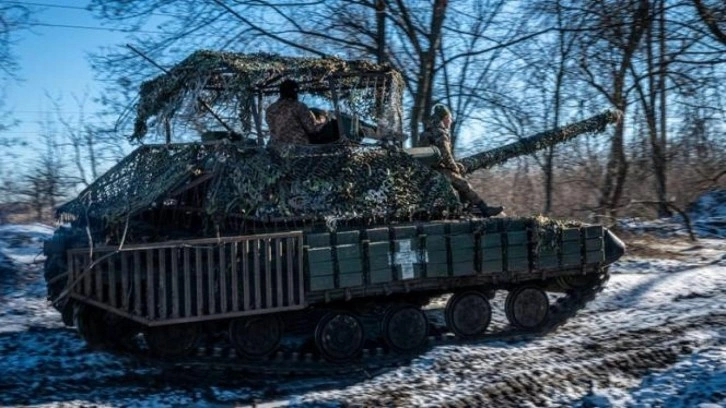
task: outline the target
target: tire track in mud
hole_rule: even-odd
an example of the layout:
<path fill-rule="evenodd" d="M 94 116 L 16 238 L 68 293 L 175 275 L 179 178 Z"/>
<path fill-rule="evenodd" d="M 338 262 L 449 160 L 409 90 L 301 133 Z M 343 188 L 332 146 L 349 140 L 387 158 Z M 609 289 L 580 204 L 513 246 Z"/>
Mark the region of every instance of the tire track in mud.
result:
<path fill-rule="evenodd" d="M 341 368 L 345 373 L 336 377 L 335 369 L 325 372 L 318 370 L 311 375 L 326 378 L 322 386 L 311 381 L 300 385 L 301 377 L 282 378 L 274 373 L 249 376 L 249 372 L 229 371 L 221 363 L 212 376 L 206 369 L 186 369 L 182 363 L 160 368 L 157 361 L 116 353 L 101 353 L 84 362 L 91 353 L 69 329 L 51 329 L 10 334 L 4 339 L 0 335 L 0 351 L 29 336 L 40 345 L 37 352 L 26 346 L 22 353 L 31 358 L 47 359 L 49 365 L 22 370 L 0 379 L 0 405 L 47 402 L 77 399 L 91 401 L 116 400 L 136 397 L 138 390 L 143 389 L 145 393 L 173 389 L 192 390 L 206 401 L 215 401 L 213 386 L 254 389 L 255 399 L 283 398 L 291 393 L 308 394 L 299 404 L 317 406 L 324 401 L 341 402 L 345 405 L 489 406 L 546 405 L 563 393 L 587 394 L 594 383 L 605 387 L 611 380 L 611 375 L 633 378 L 650 369 L 669 366 L 696 344 L 678 339 L 686 330 L 726 324 L 724 314 L 679 318 L 672 309 L 657 315 L 658 319 L 646 322 L 646 328 L 608 324 L 612 314 L 587 311 L 572 322 L 544 335 L 523 334 L 507 328 L 502 313 L 495 313 L 495 326 L 504 330 L 473 341 L 461 341 L 449 337 L 440 342 L 434 341 L 428 352 L 405 359 L 396 359 L 397 364 L 380 367 Z M 581 323 L 585 316 L 602 316 L 597 325 Z M 224 356 L 213 361 L 222 363 L 226 360 L 233 367 L 238 365 Z M 432 382 L 426 379 L 426 375 L 444 377 Z M 252 397 L 244 397 L 235 402 L 252 401 Z M 403 373 L 391 381 L 390 375 L 397 372 Z"/>
<path fill-rule="evenodd" d="M 383 376 L 364 387 L 352 387 L 347 390 L 326 392 L 307 396 L 301 405 L 312 406 L 327 402 L 339 402 L 344 405 L 361 406 L 442 406 L 451 407 L 474 406 L 539 406 L 551 404 L 560 396 L 585 395 L 596 385 L 600 387 L 608 386 L 614 381 L 632 381 L 651 370 L 671 366 L 682 355 L 687 354 L 700 345 L 682 336 L 686 331 L 702 328 L 723 326 L 726 322 L 726 315 L 718 314 L 696 317 L 652 328 L 613 333 L 596 337 L 579 338 L 563 347 L 526 348 L 478 351 L 470 350 L 465 353 L 443 352 L 433 363 L 423 367 L 406 369 L 397 375 L 408 379 Z M 433 380 L 426 376 L 436 376 Z"/>

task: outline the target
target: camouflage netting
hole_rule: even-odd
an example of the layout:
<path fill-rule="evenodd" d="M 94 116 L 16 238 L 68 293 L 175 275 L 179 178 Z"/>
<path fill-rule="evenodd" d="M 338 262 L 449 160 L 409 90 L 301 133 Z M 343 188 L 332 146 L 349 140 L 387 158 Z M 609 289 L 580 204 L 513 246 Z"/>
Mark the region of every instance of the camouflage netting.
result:
<path fill-rule="evenodd" d="M 465 173 L 470 173 L 479 169 L 488 168 L 501 164 L 512 158 L 530 154 L 548 147 L 571 140 L 578 136 L 586 133 L 603 132 L 608 124 L 618 122 L 622 117 L 622 112 L 615 110 L 609 110 L 600 114 L 578 122 L 559 128 L 539 133 L 504 146 L 472 155 L 461 160 L 465 168 Z"/>
<path fill-rule="evenodd" d="M 57 214 L 61 220 L 91 217 L 111 221 L 116 220 L 153 205 L 165 194 L 173 188 L 187 181 L 192 177 L 198 154 L 192 145 L 178 145 L 164 146 L 143 146 L 134 151 L 83 191 L 73 200 L 58 208 Z"/>
<path fill-rule="evenodd" d="M 281 149 L 244 147 L 232 144 L 176 144 L 172 145 L 149 145 L 141 147 L 104 175 L 72 201 L 59 208 L 60 217 L 90 217 L 104 220 L 110 225 L 122 225 L 126 217 L 157 206 L 189 205 L 180 202 L 170 193 L 199 177 L 211 177 L 201 209 L 209 220 L 221 221 L 231 216 L 262 222 L 281 220 L 400 220 L 422 215 L 432 218 L 458 215 L 462 208 L 456 194 L 445 178 L 400 150 L 348 145 L 300 146 Z"/>
<path fill-rule="evenodd" d="M 291 146 L 287 148 L 253 148 L 235 144 L 193 144 L 144 145 L 101 177 L 76 198 L 59 209 L 59 215 L 71 218 L 88 217 L 104 220 L 109 224 L 118 224 L 128 217 L 156 206 L 182 206 L 196 208 L 205 214 L 205 218 L 214 222 L 223 222 L 229 216 L 260 222 L 308 220 L 404 220 L 414 217 L 432 219 L 460 216 L 462 206 L 448 181 L 440 174 L 399 149 L 348 144 L 308 146 Z M 544 132 L 503 147 L 483 152 L 462 160 L 468 172 L 502 163 L 508 159 L 568 140 L 580 134 L 601 130 L 609 123 L 619 120 L 620 112 L 609 111 L 556 130 Z M 201 177 L 206 177 L 205 197 L 198 203 L 183 203 L 177 199 L 186 184 Z"/>
<path fill-rule="evenodd" d="M 336 93 L 342 110 L 387 131 L 398 134 L 402 133 L 402 106 L 403 80 L 400 74 L 387 65 L 381 65 L 362 60 L 348 61 L 333 57 L 319 58 L 285 57 L 272 54 L 244 54 L 203 50 L 194 53 L 164 74 L 142 84 L 132 140 L 141 140 L 146 134 L 150 125 L 160 126 L 176 117 L 183 117 L 188 121 L 196 122 L 198 117 L 210 116 L 200 101 L 215 107 L 215 112 L 226 117 L 233 115 L 235 119 L 229 121 L 228 126 L 241 126 L 234 130 L 244 132 L 251 128 L 251 112 L 262 97 L 277 98 L 279 83 L 286 79 L 294 79 L 300 83 L 300 93 L 316 95 L 329 100 L 333 99 L 332 91 Z"/>

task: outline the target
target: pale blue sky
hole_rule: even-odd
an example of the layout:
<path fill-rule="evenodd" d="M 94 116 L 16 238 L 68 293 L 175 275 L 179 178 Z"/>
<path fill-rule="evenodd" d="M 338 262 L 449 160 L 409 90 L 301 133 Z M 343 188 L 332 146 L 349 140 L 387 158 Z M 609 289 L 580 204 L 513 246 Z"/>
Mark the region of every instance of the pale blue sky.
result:
<path fill-rule="evenodd" d="M 37 7 L 38 12 L 33 14 L 35 23 L 30 31 L 23 31 L 13 49 L 20 67 L 18 74 L 22 80 L 18 82 L 11 82 L 6 90 L 5 108 L 12 112 L 12 116 L 21 122 L 19 126 L 13 128 L 6 132 L 10 136 L 31 142 L 36 139 L 40 128 L 39 122 L 48 117 L 54 119 L 56 114 L 52 104 L 46 96 L 46 92 L 54 96 L 63 98 L 62 114 L 68 118 L 73 118 L 79 110 L 77 104 L 73 101 L 72 94 L 82 97 L 87 90 L 89 97 L 84 108 L 87 115 L 97 109 L 91 100 L 101 88 L 94 80 L 87 56 L 89 52 L 98 50 L 102 46 L 108 47 L 123 43 L 124 34 L 104 27 L 84 8 L 87 2 L 83 0 L 40 0 L 36 2 L 27 0 L 11 1 L 0 0 L 4 3 L 27 3 Z M 20 168 L 32 166 L 28 160 L 19 160 Z"/>

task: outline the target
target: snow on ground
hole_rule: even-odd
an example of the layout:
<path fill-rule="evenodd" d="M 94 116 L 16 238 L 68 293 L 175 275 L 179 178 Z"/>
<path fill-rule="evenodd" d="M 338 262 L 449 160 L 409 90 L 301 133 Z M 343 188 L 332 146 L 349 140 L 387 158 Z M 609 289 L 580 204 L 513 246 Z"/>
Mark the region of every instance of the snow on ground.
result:
<path fill-rule="evenodd" d="M 11 259 L 13 262 L 21 264 L 31 264 L 43 261 L 42 250 L 42 242 L 53 234 L 53 228 L 49 226 L 42 224 L 16 225 L 10 224 L 8 225 L 0 225 L 0 253 Z"/>
<path fill-rule="evenodd" d="M 707 195 L 689 209 L 699 242 L 688 242 L 680 217 L 654 222 L 627 220 L 622 224 L 631 252 L 611 268 L 611 278 L 605 290 L 584 310 L 554 332 L 542 337 L 503 339 L 494 338 L 431 348 L 403 366 L 346 377 L 288 378 L 254 376 L 227 380 L 222 384 L 209 384 L 193 372 L 169 373 L 149 362 L 88 348 L 73 330 L 63 326 L 59 315 L 46 303 L 40 252 L 43 238 L 49 237 L 53 228 L 40 225 L 0 225 L 0 406 L 69 406 L 227 406 L 253 404 L 260 406 L 454 406 L 703 407 L 726 406 L 726 227 L 722 224 L 726 215 L 726 192 Z M 504 294 L 498 294 L 493 303 L 495 311 L 493 329 L 507 326 L 502 311 Z"/>

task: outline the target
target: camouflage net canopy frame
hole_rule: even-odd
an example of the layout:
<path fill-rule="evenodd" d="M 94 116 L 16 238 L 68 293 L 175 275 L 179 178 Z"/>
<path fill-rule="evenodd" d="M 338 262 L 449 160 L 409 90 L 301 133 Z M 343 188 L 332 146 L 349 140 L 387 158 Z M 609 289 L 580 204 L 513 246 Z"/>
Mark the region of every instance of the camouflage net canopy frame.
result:
<path fill-rule="evenodd" d="M 207 220 L 223 222 L 227 217 L 237 217 L 256 222 L 314 220 L 330 222 L 363 220 L 380 221 L 405 220 L 420 216 L 428 219 L 456 217 L 462 213 L 462 205 L 448 181 L 440 174 L 395 147 L 386 148 L 356 145 L 291 146 L 281 149 L 250 147 L 227 143 L 209 144 L 194 143 L 190 144 L 146 145 L 139 148 L 81 193 L 77 198 L 58 209 L 58 215 L 65 220 L 89 218 L 104 220 L 109 227 L 123 225 L 127 218 L 149 209 L 197 206 Z M 201 203 L 186 203 L 181 192 L 202 178 L 209 183 Z"/>
<path fill-rule="evenodd" d="M 300 94 L 307 94 L 336 102 L 339 111 L 376 127 L 380 137 L 402 138 L 402 98 L 404 83 L 401 74 L 389 66 L 361 60 L 348 61 L 333 57 L 318 58 L 286 57 L 273 54 L 246 54 L 203 50 L 195 52 L 165 73 L 141 85 L 134 131 L 129 139 L 138 141 L 145 137 L 150 127 L 155 128 L 158 134 L 164 134 L 166 123 L 173 124 L 175 118 L 199 132 L 220 130 L 224 128 L 203 105 L 208 105 L 233 130 L 248 138 L 252 132 L 261 132 L 264 109 L 277 99 L 279 84 L 286 79 L 296 80 L 300 85 Z"/>

